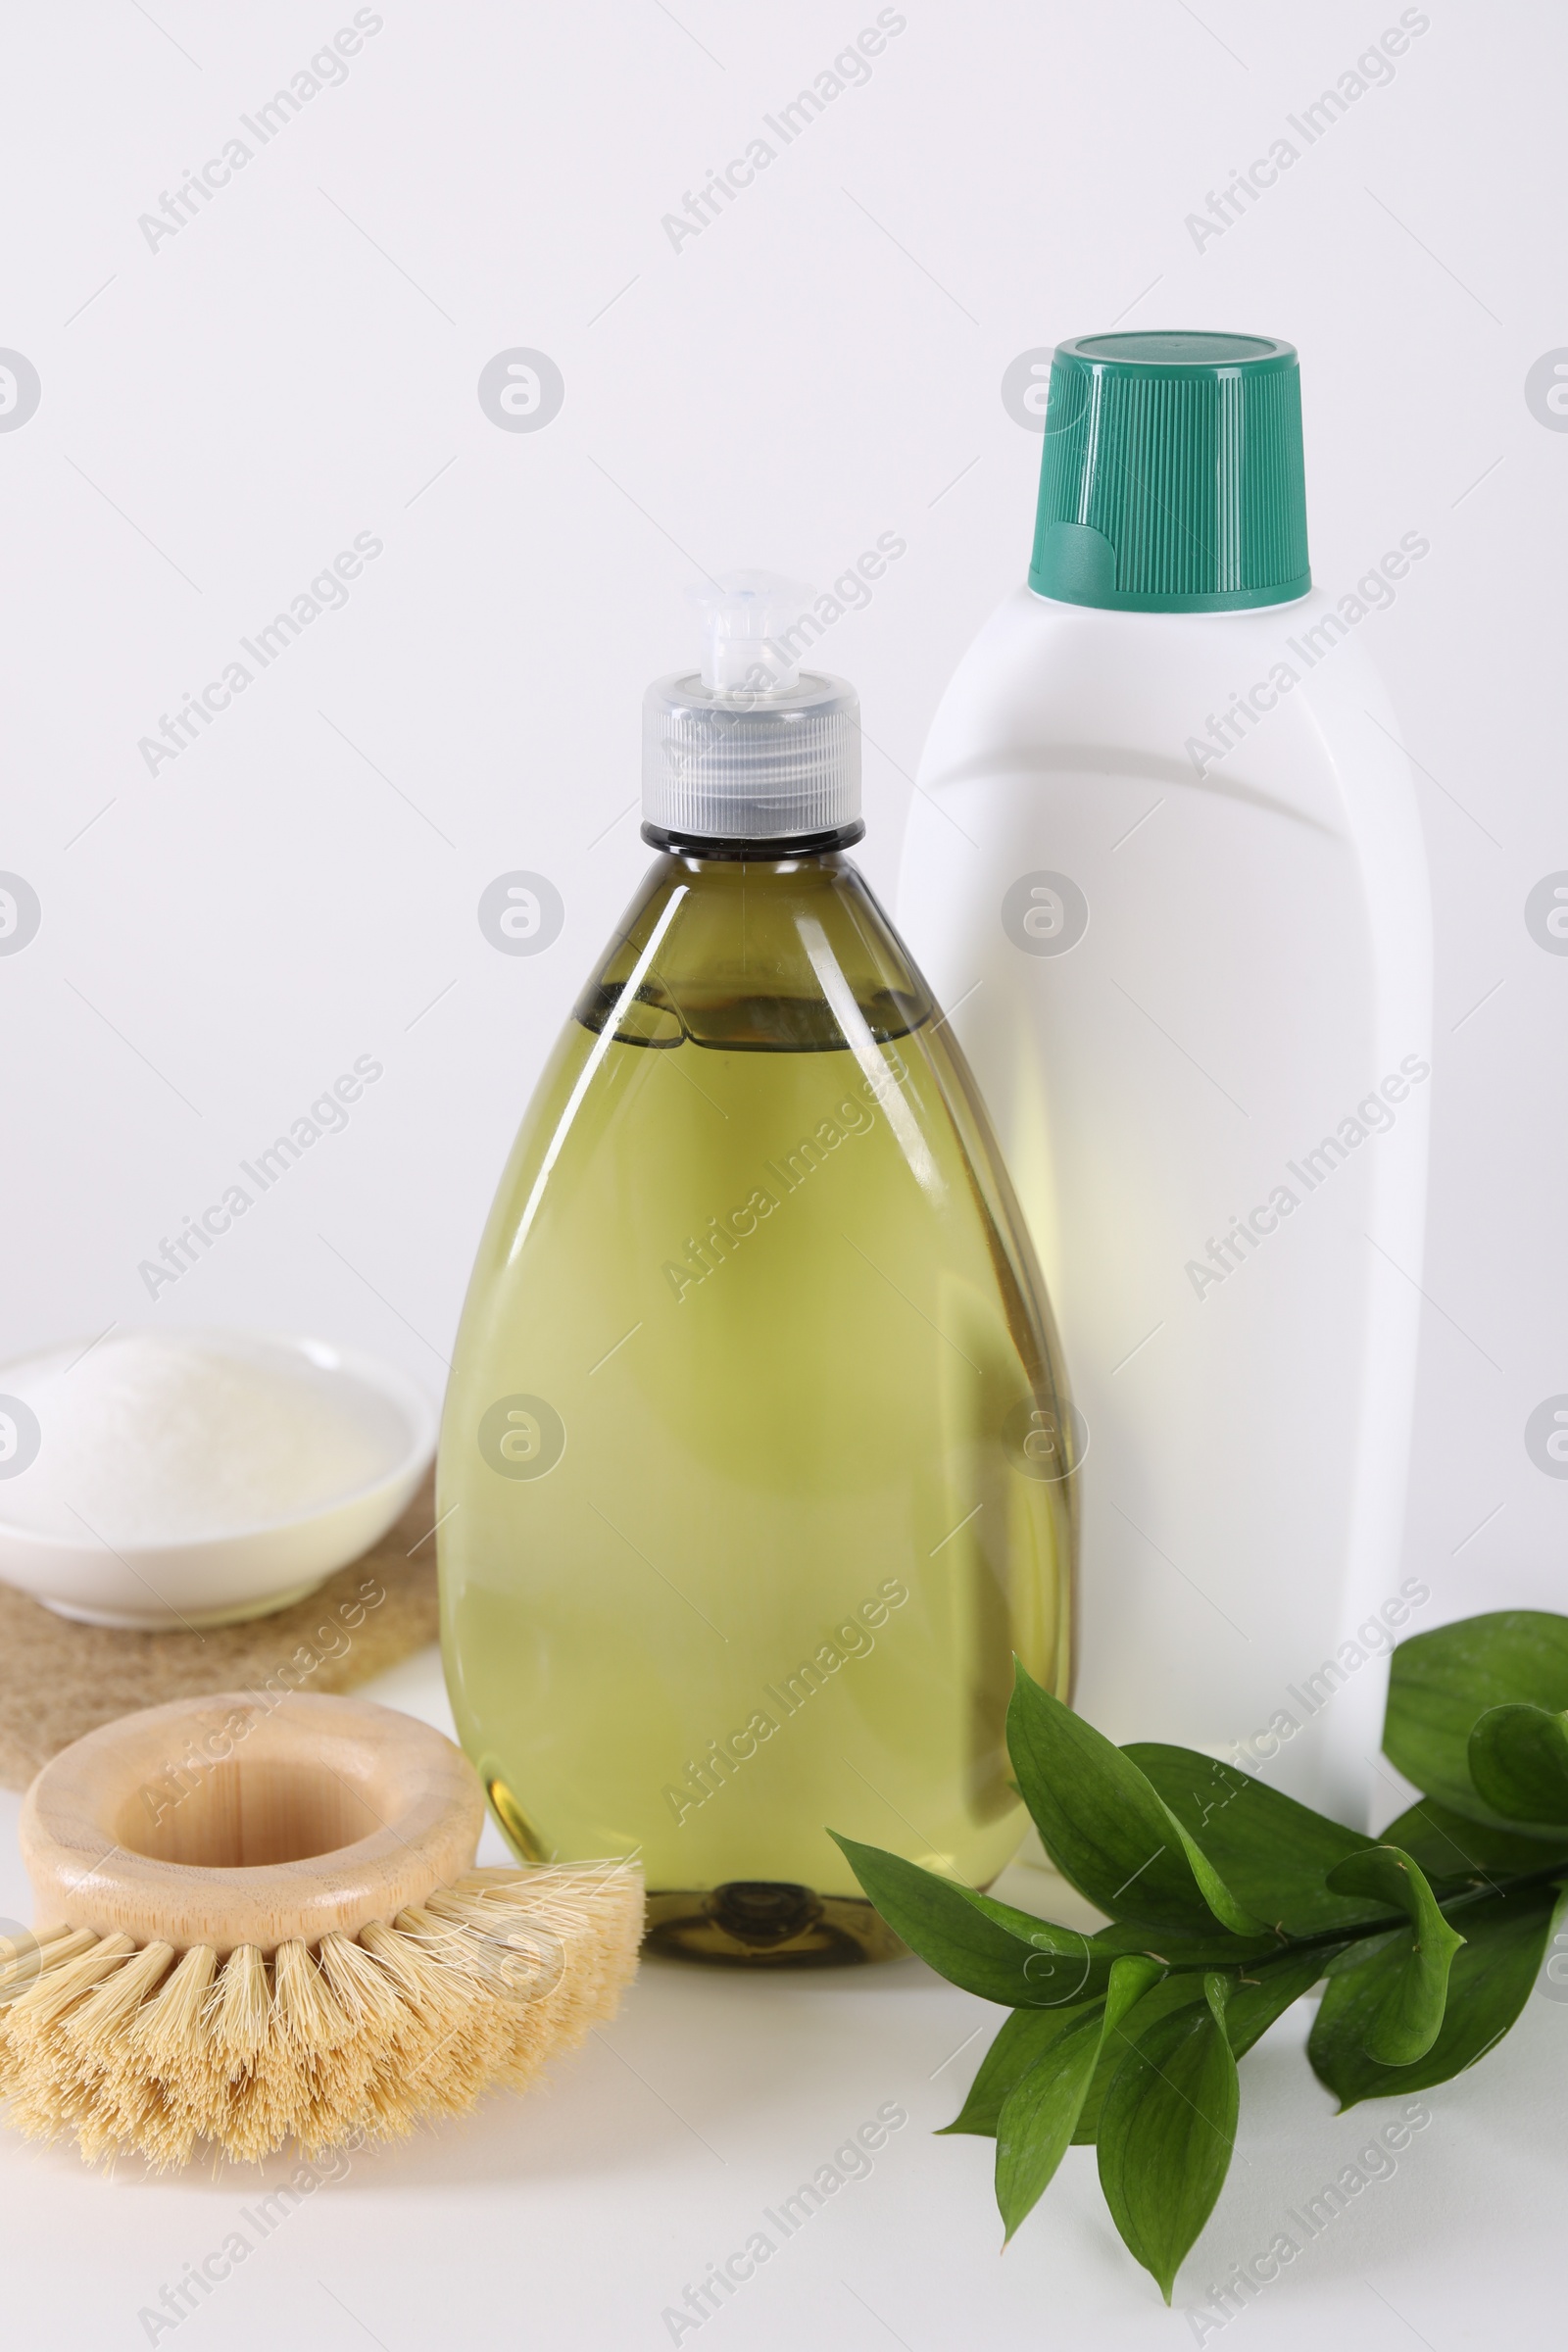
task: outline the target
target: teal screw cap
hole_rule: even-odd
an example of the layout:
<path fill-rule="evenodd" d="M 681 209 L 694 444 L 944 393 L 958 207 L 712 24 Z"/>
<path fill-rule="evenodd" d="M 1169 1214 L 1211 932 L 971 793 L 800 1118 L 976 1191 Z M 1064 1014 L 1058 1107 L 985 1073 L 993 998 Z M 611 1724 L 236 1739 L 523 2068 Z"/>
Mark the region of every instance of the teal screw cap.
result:
<path fill-rule="evenodd" d="M 1145 612 L 1214 612 L 1251 609 L 1297 599 L 1309 589 L 1298 362 L 1293 345 L 1265 337 L 1176 331 L 1109 334 L 1070 339 L 1056 347 L 1050 379 L 1037 524 L 1028 584 L 1043 596 L 1074 604 Z"/>

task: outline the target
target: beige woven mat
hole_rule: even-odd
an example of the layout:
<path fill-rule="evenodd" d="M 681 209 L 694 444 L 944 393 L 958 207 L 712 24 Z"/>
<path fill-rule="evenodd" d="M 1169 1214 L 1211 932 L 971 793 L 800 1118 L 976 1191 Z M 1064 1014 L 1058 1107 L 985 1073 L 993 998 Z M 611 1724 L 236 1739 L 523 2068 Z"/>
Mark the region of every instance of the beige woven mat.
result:
<path fill-rule="evenodd" d="M 340 1691 L 360 1685 L 438 1638 L 432 1478 L 378 1545 L 326 1581 L 312 1596 L 270 1616 L 198 1632 L 148 1633 L 92 1627 L 63 1619 L 15 1589 L 0 1583 L 0 1785 L 24 1789 L 43 1763 L 78 1737 L 120 1715 L 175 1698 L 263 1685 L 281 1674 L 287 1687 L 309 1691 Z"/>

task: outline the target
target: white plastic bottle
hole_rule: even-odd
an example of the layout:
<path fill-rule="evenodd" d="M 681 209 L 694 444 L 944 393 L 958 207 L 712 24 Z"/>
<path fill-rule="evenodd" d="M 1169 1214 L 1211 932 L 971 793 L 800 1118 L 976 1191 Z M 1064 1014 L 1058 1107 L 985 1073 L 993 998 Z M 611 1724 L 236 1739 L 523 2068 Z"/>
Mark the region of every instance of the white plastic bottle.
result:
<path fill-rule="evenodd" d="M 994 1115 L 1055 1304 L 1082 1414 L 1083 1584 L 1078 1706 L 1116 1740 L 1167 1740 L 1232 1758 L 1351 1823 L 1365 1819 L 1386 1679 L 1380 1660 L 1429 1596 L 1399 1562 L 1415 1368 L 1430 1079 L 1431 908 L 1408 760 L 1356 626 L 1427 545 L 1410 534 L 1350 596 L 1334 602 L 1309 587 L 1296 352 L 1264 338 L 1160 333 L 1086 337 L 1060 346 L 1052 371 L 1034 565 L 965 655 L 933 722 L 904 855 L 898 919 L 954 1021 Z"/>

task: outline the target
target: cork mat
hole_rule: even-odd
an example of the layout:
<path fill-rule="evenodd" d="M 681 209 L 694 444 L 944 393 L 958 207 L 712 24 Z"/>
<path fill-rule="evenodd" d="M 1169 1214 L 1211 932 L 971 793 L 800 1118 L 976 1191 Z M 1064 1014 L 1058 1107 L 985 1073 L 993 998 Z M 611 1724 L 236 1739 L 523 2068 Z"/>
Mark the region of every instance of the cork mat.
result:
<path fill-rule="evenodd" d="M 438 1631 L 432 1473 L 396 1525 L 369 1551 L 326 1580 L 312 1596 L 274 1614 L 203 1632 L 147 1633 L 93 1627 L 61 1618 L 16 1589 L 0 1583 L 0 1786 L 23 1789 L 47 1760 L 85 1733 L 122 1714 L 172 1699 L 272 1684 L 308 1691 L 340 1692 L 364 1683 L 437 1639 Z"/>

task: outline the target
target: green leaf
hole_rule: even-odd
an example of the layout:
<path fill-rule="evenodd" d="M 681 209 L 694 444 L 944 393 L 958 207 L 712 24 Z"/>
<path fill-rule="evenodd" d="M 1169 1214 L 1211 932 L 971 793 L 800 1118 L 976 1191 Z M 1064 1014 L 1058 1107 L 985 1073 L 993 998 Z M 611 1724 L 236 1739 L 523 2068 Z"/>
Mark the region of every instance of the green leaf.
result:
<path fill-rule="evenodd" d="M 1315 1947 L 1286 1955 L 1236 1984 L 1226 2009 L 1225 2024 L 1232 2050 L 1239 2061 L 1279 2018 L 1317 1983 L 1343 1946 Z"/>
<path fill-rule="evenodd" d="M 1536 1887 L 1483 1898 L 1462 1908 L 1466 1941 L 1453 1960 L 1442 2029 L 1424 2056 L 1406 2066 L 1382 2065 L 1365 2047 L 1370 2021 L 1380 2012 L 1408 1948 L 1410 1930 L 1346 1950 L 1334 1964 L 1308 2045 L 1309 2061 L 1321 2081 L 1339 2097 L 1343 2111 L 1366 2098 L 1419 2091 L 1450 2079 L 1481 2058 L 1512 2027 L 1533 1987 L 1551 1928 L 1555 1896 L 1549 1888 Z"/>
<path fill-rule="evenodd" d="M 1568 1708 L 1568 1617 L 1539 1611 L 1503 1611 L 1480 1615 L 1413 1637 L 1394 1651 L 1384 1740 L 1385 1753 L 1415 1786 L 1460 1813 L 1507 1826 L 1476 1790 L 1469 1774 L 1468 1741 L 1477 1720 L 1492 1707 L 1522 1702 L 1555 1713 Z"/>
<path fill-rule="evenodd" d="M 1467 1748 L 1470 1777 L 1481 1796 L 1494 1811 L 1521 1823 L 1560 1825 L 1568 1823 L 1568 1717 L 1528 1703 L 1512 1703 L 1490 1708 L 1473 1727 Z"/>
<path fill-rule="evenodd" d="M 1051 2180 L 1073 2137 L 1103 2038 L 1118 2030 L 1121 2020 L 1159 1977 L 1157 1965 L 1140 1958 L 1124 1958 L 1114 1963 L 1103 2008 L 1084 2015 L 1057 2038 L 1010 2089 L 1001 2108 L 997 2129 L 996 2196 L 1008 2241 Z"/>
<path fill-rule="evenodd" d="M 1102 2002 L 1099 1999 L 1067 2007 L 1015 2010 L 1004 2023 L 981 2063 L 958 2116 L 937 2135 L 967 2133 L 995 2136 L 1003 2102 L 1015 2083 L 1070 2027 L 1101 2013 Z"/>
<path fill-rule="evenodd" d="M 1327 1891 L 1324 1879 L 1339 1861 L 1369 1846 L 1372 1840 L 1324 1817 L 1247 1773 L 1196 1751 L 1159 1743 L 1134 1743 L 1123 1749 L 1207 1855 L 1236 1898 L 1259 1919 L 1294 1937 L 1359 1924 L 1376 1913 L 1373 1905 Z"/>
<path fill-rule="evenodd" d="M 1145 1993 L 1129 2025 L 1103 2035 L 1097 2063 L 1075 2132 L 1075 2144 L 1095 2144 L 1109 2086 L 1131 2050 L 1164 2019 L 1177 2011 L 1204 2001 L 1203 1975 L 1199 1970 L 1169 1974 Z"/>
<path fill-rule="evenodd" d="M 1432 1798 L 1423 1798 L 1387 1827 L 1382 1838 L 1409 1854 L 1434 1882 L 1489 1884 L 1496 1877 L 1532 1872 L 1550 1864 L 1551 1846 L 1515 1829 L 1495 1827 L 1455 1812 Z M 1568 1858 L 1568 1832 L 1562 1832 L 1558 1852 Z"/>
<path fill-rule="evenodd" d="M 1239 2060 L 1288 2008 L 1317 1982 L 1337 1947 L 1314 1947 L 1303 1953 L 1287 1954 L 1234 1977 L 1224 2019 L 1233 2053 Z M 1144 2038 L 1155 2023 L 1175 2010 L 1204 2000 L 1203 1976 L 1194 1970 L 1169 1974 L 1143 1997 L 1129 2026 L 1104 2036 L 1101 2057 L 1078 2122 L 1074 2144 L 1094 2144 L 1109 2083 L 1131 2046 Z"/>
<path fill-rule="evenodd" d="M 1052 2008 L 1104 1992 L 1111 1963 L 1121 1951 L 1104 1949 L 1099 1934 L 1089 1935 L 1004 1903 L 975 1889 L 963 1888 L 966 1900 L 977 1910 L 1031 1947 L 1024 1969 L 1032 2004 Z"/>
<path fill-rule="evenodd" d="M 1380 1898 L 1385 1911 L 1403 1910 L 1412 1924 L 1408 1933 L 1389 1939 L 1384 1999 L 1365 2021 L 1365 2044 L 1368 2054 L 1381 2063 L 1401 2068 L 1426 2054 L 1442 2029 L 1450 1964 L 1466 1938 L 1447 1923 L 1423 1873 L 1410 1857 L 1392 1845 L 1379 1844 L 1348 1858 L 1329 1873 L 1329 1885 L 1337 1890 Z"/>
<path fill-rule="evenodd" d="M 1002 2104 L 1010 2090 L 1070 2026 L 1102 2012 L 1098 1999 L 1055 2010 L 1016 2010 L 1002 2026 L 976 2074 L 960 2113 L 941 2133 L 995 2136 Z M 1335 1948 L 1315 1946 L 1306 1953 L 1288 1954 L 1234 1980 L 1225 2022 L 1235 2056 L 1242 2057 L 1276 2019 L 1318 1981 Z M 1094 2144 L 1106 2089 L 1129 2050 L 1166 2014 L 1204 1999 L 1202 1975 L 1196 1970 L 1166 1974 L 1144 1992 L 1129 2023 L 1116 2022 L 1102 2033 L 1095 2069 L 1074 2134 L 1074 2144 Z"/>
<path fill-rule="evenodd" d="M 1214 1973 L 1204 1979 L 1204 2002 L 1178 2008 L 1138 2040 L 1116 2073 L 1106 2094 L 1099 2132 L 1099 2177 L 1115 2225 L 1130 2252 L 1156 2278 L 1168 2305 L 1178 2270 L 1213 2208 L 1225 2179 L 1234 2145 L 1239 2098 L 1236 2063 L 1224 2027 L 1225 1979 Z"/>
<path fill-rule="evenodd" d="M 1004 1905 L 898 1856 L 832 1834 L 863 1888 L 889 1926 L 935 1970 L 964 1989 L 1006 2006 L 1054 2008 L 1105 1990 L 1113 1956 L 1096 1952 L 1093 1938 Z"/>
<path fill-rule="evenodd" d="M 1101 2048 L 1101 2018 L 1082 2015 L 1011 2087 L 1000 2111 L 996 2133 L 995 2190 L 1007 2243 L 1052 2179 L 1071 2141 Z M 1130 1960 L 1117 1965 L 1139 1967 L 1147 1964 Z"/>
<path fill-rule="evenodd" d="M 1068 1881 L 1111 1918 L 1200 1935 L 1216 1923 L 1242 1936 L 1256 1936 L 1263 1925 L 1238 1903 L 1205 1856 L 1132 1759 L 1036 1683 L 1019 1662 L 1007 1721 L 1008 1746 L 1020 1788 L 1048 1851 Z"/>

